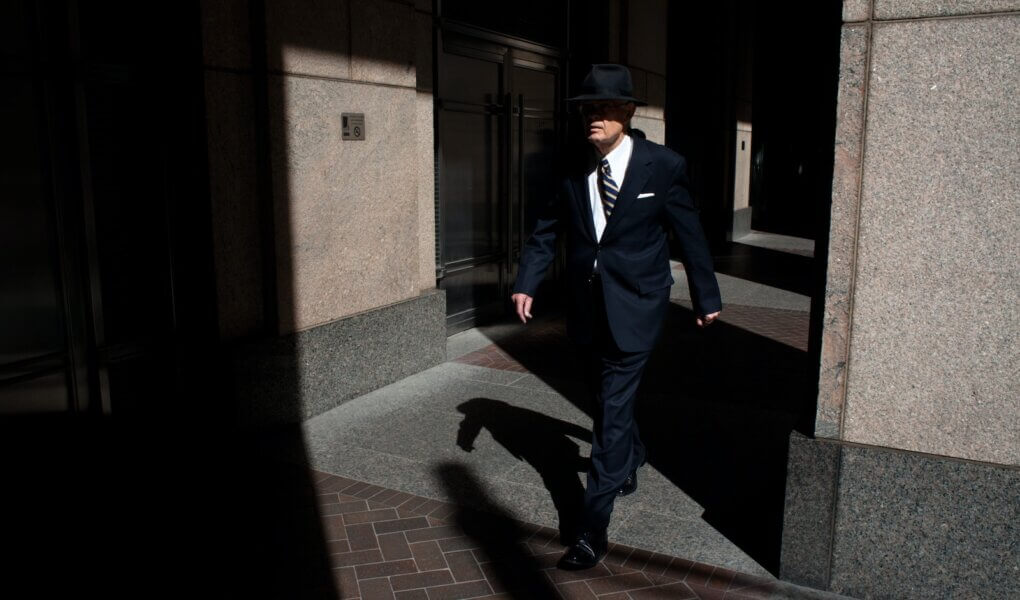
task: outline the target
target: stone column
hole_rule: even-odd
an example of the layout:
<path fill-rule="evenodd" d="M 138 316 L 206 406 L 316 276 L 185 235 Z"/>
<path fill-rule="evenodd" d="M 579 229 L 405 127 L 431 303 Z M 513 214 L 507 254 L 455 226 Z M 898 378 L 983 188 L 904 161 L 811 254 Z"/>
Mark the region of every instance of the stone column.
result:
<path fill-rule="evenodd" d="M 845 0 L 828 271 L 815 440 L 796 436 L 791 442 L 781 577 L 857 597 L 1017 597 L 1020 593 L 1020 559 L 1016 551 L 1020 518 L 1020 360 L 1017 337 L 1020 326 L 1020 177 L 1018 134 L 1020 85 L 1020 1 L 978 0 L 952 3 L 929 0 Z"/>
<path fill-rule="evenodd" d="M 638 107 L 631 125 L 642 131 L 649 140 L 661 144 L 665 143 L 666 67 L 667 29 L 667 2 L 663 0 L 643 0 L 639 2 L 625 2 L 626 11 L 625 60 L 633 76 L 636 97 L 647 102 L 647 106 Z"/>
<path fill-rule="evenodd" d="M 217 276 L 224 339 L 235 339 L 274 330 L 282 336 L 240 346 L 236 363 L 238 395 L 251 404 L 243 409 L 254 422 L 304 419 L 329 409 L 346 400 L 441 362 L 445 354 L 445 307 L 442 293 L 435 290 L 433 208 L 434 196 L 432 95 L 432 2 L 425 0 L 268 0 L 256 3 L 238 1 L 203 5 L 209 117 L 210 170 L 215 216 Z M 341 113 L 362 113 L 365 118 L 365 140 L 342 139 Z M 265 183 L 268 209 L 259 215 L 256 181 Z"/>

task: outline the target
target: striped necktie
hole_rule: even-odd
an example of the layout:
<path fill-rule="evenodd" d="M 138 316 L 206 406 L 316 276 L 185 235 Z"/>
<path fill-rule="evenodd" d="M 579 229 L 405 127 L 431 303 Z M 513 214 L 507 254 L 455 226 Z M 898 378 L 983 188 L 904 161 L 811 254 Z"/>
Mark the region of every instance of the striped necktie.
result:
<path fill-rule="evenodd" d="M 606 218 L 608 220 L 615 206 L 619 191 L 617 183 L 612 179 L 610 165 L 608 159 L 602 157 L 600 165 L 601 174 L 600 179 L 602 191 L 602 202 Z"/>

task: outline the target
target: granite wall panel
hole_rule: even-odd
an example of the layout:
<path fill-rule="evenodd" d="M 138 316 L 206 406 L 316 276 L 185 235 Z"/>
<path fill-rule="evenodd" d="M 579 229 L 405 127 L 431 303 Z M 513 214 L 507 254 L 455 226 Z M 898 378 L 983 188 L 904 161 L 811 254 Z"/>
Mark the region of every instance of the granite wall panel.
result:
<path fill-rule="evenodd" d="M 1020 534 L 1020 472 L 1016 469 L 879 449 L 848 446 L 844 448 L 839 480 L 830 590 L 856 598 L 923 599 L 935 597 L 952 598 L 1020 598 L 1020 554 L 1016 551 Z"/>
<path fill-rule="evenodd" d="M 665 121 L 658 119 L 645 117 L 635 116 L 631 122 L 632 127 L 636 128 L 642 131 L 648 140 L 661 144 L 665 144 Z"/>
<path fill-rule="evenodd" d="M 230 358 L 239 422 L 244 426 L 259 427 L 284 423 L 296 423 L 327 411 L 346 401 L 441 363 L 446 359 L 445 294 L 438 290 L 432 290 L 408 300 L 375 309 L 292 334 L 235 348 Z"/>
<path fill-rule="evenodd" d="M 647 84 L 648 72 L 631 64 L 628 67 L 631 74 L 633 87 L 633 96 L 641 100 L 648 101 L 647 94 Z M 638 107 L 639 111 L 642 107 Z"/>
<path fill-rule="evenodd" d="M 635 97 L 645 101 L 648 105 L 636 107 L 635 116 L 664 120 L 666 99 L 666 81 L 664 76 L 633 69 L 634 74 L 640 73 L 641 77 L 635 77 Z M 640 89 L 637 85 L 640 80 Z"/>
<path fill-rule="evenodd" d="M 843 10 L 842 15 L 844 22 L 858 22 L 868 20 L 871 16 L 872 4 L 872 0 L 843 0 Z"/>
<path fill-rule="evenodd" d="M 1020 438 L 1016 416 L 1020 413 L 1020 354 L 1015 336 L 1020 327 L 1020 212 L 1016 209 L 1020 191 L 1020 146 L 1016 143 L 1020 89 L 1016 57 L 1020 55 L 1020 15 L 992 17 L 907 21 L 874 25 L 853 315 L 843 434 L 845 440 L 1011 465 L 1020 464 Z"/>
<path fill-rule="evenodd" d="M 874 0 L 875 19 L 904 19 L 909 18 L 966 15 L 1020 10 L 1020 0 Z"/>
<path fill-rule="evenodd" d="M 418 136 L 417 141 L 418 147 L 416 152 L 418 215 L 418 287 L 422 290 L 436 288 L 435 231 L 435 178 L 433 122 L 433 98 L 431 93 L 418 92 L 416 99 Z"/>
<path fill-rule="evenodd" d="M 666 75 L 667 11 L 667 0 L 644 0 L 640 2 L 627 2 L 627 64 L 661 75 Z"/>
<path fill-rule="evenodd" d="M 200 2 L 203 37 L 203 63 L 210 66 L 244 69 L 251 67 L 249 2 L 245 0 L 223 0 L 215 2 Z"/>
<path fill-rule="evenodd" d="M 840 444 L 811 440 L 794 431 L 790 436 L 780 566 L 780 577 L 787 581 L 820 589 L 826 589 L 830 579 L 829 563 L 832 553 L 832 525 L 836 505 L 835 501 L 836 487 L 841 448 Z"/>
<path fill-rule="evenodd" d="M 1016 546 L 1020 529 L 1020 471 L 1016 468 L 803 437 L 794 433 L 790 441 L 780 576 L 785 580 L 858 598 L 892 599 L 963 598 L 1020 598 L 1020 555 Z"/>
<path fill-rule="evenodd" d="M 415 61 L 416 29 L 414 5 L 386 0 L 361 0 L 351 3 L 351 78 L 355 80 L 413 87 L 416 83 Z"/>
<path fill-rule="evenodd" d="M 265 5 L 267 66 L 270 70 L 298 74 L 349 79 L 351 72 L 349 15 L 350 11 L 349 0 L 267 0 Z"/>
<path fill-rule="evenodd" d="M 415 16 L 415 66 L 416 88 L 420 91 L 432 92 L 434 75 L 433 68 L 433 19 L 429 13 L 417 12 Z"/>
<path fill-rule="evenodd" d="M 281 332 L 303 329 L 414 296 L 419 290 L 419 241 L 416 100 L 414 89 L 295 77 L 274 76 L 269 79 L 271 124 L 273 184 Z M 341 115 L 344 111 L 365 113 L 366 141 L 341 141 Z"/>
<path fill-rule="evenodd" d="M 841 33 L 840 66 L 835 143 L 827 275 L 815 434 L 821 437 L 839 438 L 844 398 L 851 302 L 856 248 L 865 93 L 867 78 L 870 26 L 866 24 L 844 25 Z"/>
<path fill-rule="evenodd" d="M 253 86 L 251 76 L 225 72 L 207 71 L 205 75 L 206 113 L 213 243 L 220 335 L 222 339 L 229 340 L 258 332 L 264 326 L 262 279 L 263 265 L 259 201 L 257 191 Z"/>

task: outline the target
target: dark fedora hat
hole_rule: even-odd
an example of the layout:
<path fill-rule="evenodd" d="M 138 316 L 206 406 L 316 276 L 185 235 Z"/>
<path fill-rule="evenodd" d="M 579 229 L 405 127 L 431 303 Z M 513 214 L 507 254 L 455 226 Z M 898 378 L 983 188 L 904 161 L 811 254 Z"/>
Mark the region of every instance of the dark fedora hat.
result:
<path fill-rule="evenodd" d="M 570 102 L 583 102 L 611 100 L 631 102 L 637 105 L 645 105 L 646 103 L 633 97 L 633 85 L 630 71 L 627 67 L 616 64 L 594 64 L 581 85 L 580 95 L 566 99 Z"/>

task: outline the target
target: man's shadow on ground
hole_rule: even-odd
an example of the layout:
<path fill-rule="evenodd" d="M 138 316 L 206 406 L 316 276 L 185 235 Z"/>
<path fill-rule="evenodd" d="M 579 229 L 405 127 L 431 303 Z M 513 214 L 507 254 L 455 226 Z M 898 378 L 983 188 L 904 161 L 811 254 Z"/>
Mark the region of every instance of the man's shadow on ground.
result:
<path fill-rule="evenodd" d="M 473 444 L 483 428 L 513 456 L 528 463 L 540 476 L 553 501 L 558 514 L 561 540 L 567 540 L 576 533 L 584 489 L 578 477 L 578 473 L 587 473 L 589 460 L 581 455 L 578 444 L 570 438 L 590 442 L 591 432 L 583 427 L 557 419 L 529 409 L 513 406 L 503 401 L 484 398 L 474 398 L 459 405 L 458 410 L 464 414 L 457 436 L 457 446 L 468 452 L 473 451 Z"/>
<path fill-rule="evenodd" d="M 815 402 L 808 353 L 722 322 L 703 330 L 696 328 L 692 311 L 672 303 L 661 340 L 649 362 L 639 395 L 636 417 L 648 454 L 648 463 L 704 509 L 702 518 L 769 571 L 778 573 L 782 532 L 788 439 L 793 429 L 812 434 Z M 591 405 L 580 382 L 580 368 L 561 321 L 534 323 L 497 343 L 502 350 L 591 416 Z M 508 449 L 541 443 L 547 432 L 515 427 L 501 431 L 502 442 Z"/>
<path fill-rule="evenodd" d="M 548 542 L 543 533 L 513 519 L 502 506 L 490 497 L 479 480 L 464 465 L 453 462 L 446 462 L 435 467 L 434 472 L 450 498 L 455 499 L 456 512 L 448 518 L 456 524 L 464 534 L 475 542 L 475 552 L 495 593 L 517 600 L 554 600 L 562 597 L 541 570 L 552 566 L 550 557 L 559 558 L 555 548 L 543 555 L 535 555 L 524 545 L 529 541 L 536 543 Z"/>

